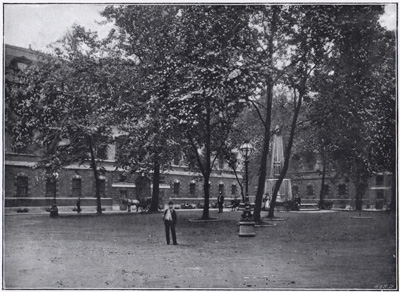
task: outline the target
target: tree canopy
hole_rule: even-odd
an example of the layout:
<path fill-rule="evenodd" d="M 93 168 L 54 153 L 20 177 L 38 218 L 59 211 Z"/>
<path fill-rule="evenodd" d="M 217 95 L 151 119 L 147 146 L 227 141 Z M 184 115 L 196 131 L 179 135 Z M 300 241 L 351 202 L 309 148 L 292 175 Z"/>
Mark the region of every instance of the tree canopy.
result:
<path fill-rule="evenodd" d="M 100 179 L 96 160 L 114 137 L 112 125 L 119 129 L 124 141 L 118 159 L 119 167 L 153 174 L 153 199 L 152 210 L 157 210 L 160 171 L 167 169 L 176 152 L 183 151 L 191 168 L 201 173 L 205 198 L 203 219 L 209 219 L 210 177 L 215 161 L 222 157 L 228 157 L 231 150 L 239 145 L 240 128 L 243 139 L 250 138 L 259 148 L 259 176 L 254 217 L 259 220 L 265 184 L 270 140 L 276 117 L 276 105 L 282 104 L 290 120 L 289 137 L 285 153 L 285 164 L 278 180 L 285 178 L 296 137 L 299 115 L 308 120 L 313 136 L 312 147 L 328 161 L 335 161 L 339 172 L 351 178 L 356 185 L 359 206 L 370 175 L 382 168 L 395 172 L 395 137 L 395 34 L 382 28 L 378 21 L 384 9 L 378 5 L 108 5 L 101 14 L 116 25 L 104 40 L 99 40 L 96 34 L 77 26 L 54 46 L 56 55 L 6 80 L 6 114 L 15 138 L 14 145 L 20 148 L 26 146 L 33 137 L 46 148 L 44 155 L 49 167 L 90 159 L 96 182 Z M 238 119 L 244 111 L 258 117 L 262 130 L 252 137 Z M 271 203 L 273 213 L 275 193 Z"/>

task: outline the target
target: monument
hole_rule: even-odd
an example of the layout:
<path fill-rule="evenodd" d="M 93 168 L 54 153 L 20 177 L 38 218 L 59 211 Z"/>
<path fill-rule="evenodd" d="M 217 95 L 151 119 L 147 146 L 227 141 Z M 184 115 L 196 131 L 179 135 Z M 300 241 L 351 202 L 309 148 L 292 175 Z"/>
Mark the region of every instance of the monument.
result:
<path fill-rule="evenodd" d="M 277 125 L 273 136 L 272 145 L 271 164 L 269 177 L 266 180 L 265 188 L 265 192 L 272 196 L 275 186 L 281 171 L 283 167 L 284 159 L 284 155 L 283 140 L 280 127 Z M 278 192 L 276 202 L 283 202 L 292 200 L 292 190 L 291 183 L 290 179 L 284 179 L 282 183 Z"/>

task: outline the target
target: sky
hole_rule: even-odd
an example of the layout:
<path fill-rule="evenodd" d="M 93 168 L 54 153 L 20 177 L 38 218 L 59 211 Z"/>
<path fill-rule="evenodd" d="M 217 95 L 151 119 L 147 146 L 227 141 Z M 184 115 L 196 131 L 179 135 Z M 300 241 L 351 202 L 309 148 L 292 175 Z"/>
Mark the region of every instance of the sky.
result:
<path fill-rule="evenodd" d="M 31 45 L 32 49 L 46 51 L 47 45 L 61 38 L 73 24 L 78 24 L 94 31 L 98 31 L 100 37 L 106 35 L 112 24 L 102 25 L 96 24 L 96 21 L 101 21 L 106 20 L 98 14 L 106 5 L 92 4 L 32 4 L 28 5 L 22 4 L 4 4 L 4 43 L 27 48 Z"/>
<path fill-rule="evenodd" d="M 46 46 L 55 41 L 64 35 L 67 30 L 74 24 L 78 24 L 94 31 L 98 31 L 100 37 L 104 37 L 112 26 L 111 23 L 104 25 L 95 24 L 100 21 L 105 20 L 99 13 L 106 6 L 103 4 L 4 4 L 4 43 L 29 48 L 30 45 L 32 49 L 46 52 L 50 50 Z M 396 28 L 396 4 L 385 5 L 385 13 L 380 20 L 381 24 L 391 30 Z"/>

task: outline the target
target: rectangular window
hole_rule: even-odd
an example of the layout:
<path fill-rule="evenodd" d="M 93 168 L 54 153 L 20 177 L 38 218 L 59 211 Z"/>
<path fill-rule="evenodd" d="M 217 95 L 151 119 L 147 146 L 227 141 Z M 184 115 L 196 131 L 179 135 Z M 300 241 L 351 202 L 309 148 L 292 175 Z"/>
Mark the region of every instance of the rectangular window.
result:
<path fill-rule="evenodd" d="M 180 185 L 180 183 L 178 182 L 174 182 L 174 186 L 173 191 L 174 189 L 174 195 L 175 197 L 179 197 Z"/>
<path fill-rule="evenodd" d="M 81 197 L 82 193 L 82 182 L 81 178 L 73 178 L 72 181 L 72 196 L 75 197 Z"/>
<path fill-rule="evenodd" d="M 377 175 L 376 178 L 376 186 L 383 186 L 384 184 L 384 176 L 382 175 Z"/>
<path fill-rule="evenodd" d="M 17 186 L 17 196 L 20 197 L 27 197 L 28 195 L 28 177 L 26 176 L 19 176 L 18 175 L 16 184 Z"/>
<path fill-rule="evenodd" d="M 346 197 L 347 195 L 347 188 L 346 184 L 342 183 L 341 182 L 338 186 L 338 194 L 340 198 Z"/>
<path fill-rule="evenodd" d="M 108 159 L 108 145 L 106 144 L 102 145 L 100 145 L 97 149 L 97 157 L 95 158 L 99 159 L 106 160 Z"/>
<path fill-rule="evenodd" d="M 99 182 L 99 189 L 100 197 L 105 197 L 105 179 L 100 179 Z"/>
<path fill-rule="evenodd" d="M 237 185 L 236 184 L 232 184 L 232 186 L 231 190 L 232 196 L 236 196 L 237 192 Z"/>
<path fill-rule="evenodd" d="M 190 187 L 189 185 L 190 191 L 190 196 L 195 196 L 196 190 L 196 184 L 194 183 L 190 183 Z"/>
<path fill-rule="evenodd" d="M 52 178 L 47 178 L 46 181 L 46 197 L 54 197 L 56 194 L 56 180 Z"/>
<path fill-rule="evenodd" d="M 330 195 L 330 185 L 328 184 L 324 184 L 324 188 L 323 193 L 325 197 L 329 197 Z"/>
<path fill-rule="evenodd" d="M 314 195 L 314 186 L 312 184 L 308 184 L 307 186 L 306 195 L 308 197 L 313 197 Z"/>

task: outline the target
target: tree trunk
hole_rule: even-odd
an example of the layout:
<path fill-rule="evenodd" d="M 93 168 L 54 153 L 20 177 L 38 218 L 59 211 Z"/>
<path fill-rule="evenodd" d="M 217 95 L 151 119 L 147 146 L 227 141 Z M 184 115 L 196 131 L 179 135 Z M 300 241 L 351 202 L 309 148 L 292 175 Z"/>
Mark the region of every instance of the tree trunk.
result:
<path fill-rule="evenodd" d="M 153 183 L 153 188 L 152 199 L 150 209 L 149 211 L 152 212 L 158 212 L 159 193 L 160 175 L 160 165 L 156 160 L 154 163 Z"/>
<path fill-rule="evenodd" d="M 95 194 L 97 201 L 97 213 L 100 214 L 102 213 L 101 203 L 100 190 L 99 191 L 100 185 L 99 176 L 96 163 L 94 149 L 91 137 L 89 136 L 88 135 L 88 140 L 89 144 L 91 159 L 91 168 L 92 168 L 95 180 Z"/>
<path fill-rule="evenodd" d="M 293 144 L 296 126 L 297 120 L 300 110 L 302 102 L 303 93 L 302 92 L 299 94 L 299 98 L 296 106 L 295 109 L 293 118 L 291 128 L 288 144 L 285 150 L 284 161 L 284 165 L 282 170 L 275 185 L 270 205 L 270 209 L 269 211 L 268 218 L 273 218 L 274 216 L 274 207 L 275 209 L 277 195 L 284 178 L 285 178 L 289 166 L 289 162 L 291 153 L 291 149 Z"/>
<path fill-rule="evenodd" d="M 205 220 L 210 219 L 209 214 L 209 199 L 210 195 L 209 186 L 209 180 L 211 172 L 211 111 L 210 104 L 208 104 L 206 109 L 207 113 L 206 137 L 205 145 L 206 151 L 206 158 L 205 156 L 206 162 L 205 169 L 203 174 L 204 178 L 204 205 L 202 219 Z"/>
<path fill-rule="evenodd" d="M 262 202 L 267 174 L 267 159 L 269 151 L 270 141 L 271 114 L 272 106 L 273 88 L 273 84 L 271 80 L 268 83 L 267 94 L 267 109 L 264 133 L 263 147 L 260 165 L 259 175 L 257 192 L 255 202 L 254 217 L 254 221 L 257 222 L 261 221 L 261 214 Z"/>
<path fill-rule="evenodd" d="M 273 93 L 273 89 L 274 83 L 271 76 L 267 76 L 267 99 L 266 116 L 264 128 L 264 136 L 263 147 L 260 166 L 258 184 L 257 192 L 255 201 L 254 218 L 254 222 L 261 222 L 261 215 L 262 201 L 264 193 L 265 184 L 267 172 L 267 160 L 269 151 L 270 139 L 271 118 Z M 271 30 L 268 41 L 268 67 L 272 68 L 273 64 L 274 42 L 274 35 L 276 31 L 276 22 L 277 12 L 274 8 L 271 24 Z"/>
<path fill-rule="evenodd" d="M 356 188 L 356 210 L 358 211 L 362 211 L 363 197 L 368 186 L 368 183 L 366 179 L 361 179 L 357 181 L 354 184 Z"/>
<path fill-rule="evenodd" d="M 322 180 L 321 183 L 320 197 L 319 206 L 320 208 L 325 209 L 324 199 L 325 183 L 326 168 L 325 164 L 325 160 L 323 160 Z"/>
<path fill-rule="evenodd" d="M 203 185 L 204 193 L 204 203 L 203 214 L 201 219 L 204 220 L 210 219 L 209 214 L 209 199 L 210 195 L 209 188 L 209 176 L 205 176 L 204 179 L 204 187 Z"/>
<path fill-rule="evenodd" d="M 245 197 L 243 189 L 243 184 L 241 183 L 237 173 L 236 168 L 237 167 L 233 166 L 231 167 L 234 173 L 236 180 L 237 181 L 240 188 L 242 200 L 242 202 L 245 202 Z"/>

